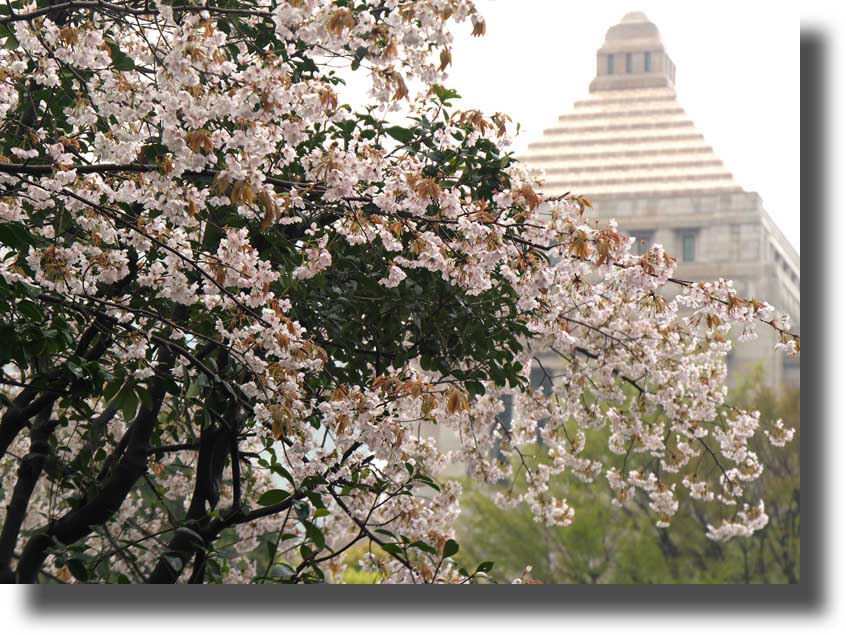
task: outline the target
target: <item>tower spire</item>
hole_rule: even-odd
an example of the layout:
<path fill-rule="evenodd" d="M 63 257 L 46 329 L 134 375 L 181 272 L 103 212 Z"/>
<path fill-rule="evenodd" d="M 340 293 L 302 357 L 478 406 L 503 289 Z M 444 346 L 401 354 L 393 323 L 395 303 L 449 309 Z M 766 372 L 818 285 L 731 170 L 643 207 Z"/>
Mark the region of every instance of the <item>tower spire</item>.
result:
<path fill-rule="evenodd" d="M 632 12 L 626 14 L 619 23 L 613 26 L 607 31 L 604 43 L 597 53 L 597 74 L 590 85 L 590 91 L 617 90 L 660 87 L 674 88 L 675 78 L 675 66 L 666 52 L 657 27 L 641 12 Z"/>

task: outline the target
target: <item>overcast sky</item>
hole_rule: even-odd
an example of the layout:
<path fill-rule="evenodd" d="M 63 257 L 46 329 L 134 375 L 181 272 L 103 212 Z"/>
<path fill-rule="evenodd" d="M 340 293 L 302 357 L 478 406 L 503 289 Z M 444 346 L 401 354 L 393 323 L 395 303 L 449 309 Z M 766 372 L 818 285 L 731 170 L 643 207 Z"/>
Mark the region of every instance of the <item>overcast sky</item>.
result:
<path fill-rule="evenodd" d="M 573 102 L 586 96 L 596 68 L 595 55 L 604 40 L 605 32 L 629 11 L 642 11 L 659 27 L 666 49 L 676 65 L 676 88 L 680 104 L 744 189 L 761 194 L 765 208 L 798 251 L 799 247 L 799 15 L 778 5 L 761 2 L 711 0 L 704 2 L 649 0 L 576 2 L 571 0 L 477 0 L 476 4 L 487 21 L 487 35 L 472 39 L 470 23 L 457 26 L 450 85 L 464 96 L 460 107 L 506 112 L 523 127 L 514 149 L 520 152 L 573 106 Z"/>
<path fill-rule="evenodd" d="M 761 194 L 766 209 L 798 251 L 800 231 L 799 200 L 799 22 L 796 13 L 764 2 L 732 1 L 687 2 L 655 0 L 573 2 L 565 0 L 479 0 L 477 5 L 487 20 L 487 36 L 471 39 L 460 26 L 453 54 L 452 81 L 469 106 L 508 113 L 523 126 L 515 147 L 518 151 L 534 141 L 579 99 L 585 96 L 595 73 L 595 53 L 604 41 L 605 32 L 629 11 L 642 11 L 658 26 L 667 50 L 677 67 L 676 87 L 680 103 L 742 187 Z"/>

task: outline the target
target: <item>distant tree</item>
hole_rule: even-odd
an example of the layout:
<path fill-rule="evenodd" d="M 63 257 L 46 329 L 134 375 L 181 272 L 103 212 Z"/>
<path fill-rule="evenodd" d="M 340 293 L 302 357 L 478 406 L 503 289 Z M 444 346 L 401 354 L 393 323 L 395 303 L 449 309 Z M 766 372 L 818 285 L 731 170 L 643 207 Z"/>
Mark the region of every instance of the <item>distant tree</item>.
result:
<path fill-rule="evenodd" d="M 750 444 L 768 467 L 755 487 L 768 496 L 768 525 L 757 533 L 721 545 L 707 539 L 702 532 L 707 523 L 701 503 L 687 496 L 681 503 L 679 516 L 670 528 L 657 528 L 639 510 L 649 502 L 637 497 L 620 509 L 598 500 L 595 488 L 565 475 L 550 482 L 550 489 L 580 510 L 571 526 L 562 529 L 537 526 L 528 510 L 505 510 L 498 508 L 478 485 L 468 484 L 462 497 L 462 513 L 457 524 L 457 537 L 464 547 L 460 559 L 491 558 L 497 562 L 494 579 L 504 582 L 523 577 L 525 566 L 531 566 L 528 576 L 550 583 L 596 584 L 693 583 L 798 583 L 800 563 L 799 435 L 800 389 L 783 387 L 776 393 L 762 382 L 760 373 L 749 374 L 731 394 L 731 402 L 759 411 L 762 422 L 782 420 L 796 430 L 796 439 L 786 451 L 775 452 L 766 441 Z M 525 447 L 523 452 L 534 453 L 543 448 Z"/>
<path fill-rule="evenodd" d="M 0 6 L 0 401 L 3 503 L 0 576 L 5 581 L 193 582 L 303 582 L 343 579 L 347 550 L 362 550 L 361 566 L 389 582 L 463 582 L 476 580 L 492 566 L 456 567 L 452 523 L 458 511 L 459 486 L 433 481 L 445 460 L 420 425 L 428 421 L 458 431 L 461 457 L 476 480 L 526 479 L 527 487 L 501 504 L 529 503 L 535 519 L 554 526 L 570 524 L 574 509 L 547 489 L 550 476 L 566 471 L 590 482 L 604 472 L 618 502 L 644 491 L 661 526 L 677 512 L 677 487 L 704 498 L 716 541 L 749 534 L 767 523 L 765 511 L 745 491 L 763 468 L 747 444 L 759 431 L 758 417 L 724 405 L 726 336 L 733 323 L 745 330 L 760 321 L 777 330 L 787 351 L 799 347 L 786 322 L 761 301 L 738 298 L 725 280 L 706 285 L 673 280 L 673 259 L 657 245 L 641 257 L 629 254 L 630 239 L 586 217 L 590 202 L 575 195 L 544 201 L 532 176 L 504 151 L 512 128 L 506 115 L 455 110 L 456 93 L 442 86 L 451 60 L 449 24 L 470 21 L 474 35 L 484 35 L 486 24 L 467 0 L 333 1 L 12 0 Z M 357 111 L 338 100 L 338 66 L 370 74 L 372 107 Z M 527 385 L 531 359 L 550 348 L 561 358 L 556 392 L 544 396 Z M 584 452 L 584 430 L 604 429 L 615 461 L 606 463 Z M 526 439 L 536 439 L 540 419 L 549 458 L 511 467 Z M 508 430 L 496 424 L 506 392 L 523 412 Z M 407 103 L 411 112 L 403 125 L 388 124 L 382 114 Z M 657 291 L 677 284 L 680 297 L 666 301 Z"/>

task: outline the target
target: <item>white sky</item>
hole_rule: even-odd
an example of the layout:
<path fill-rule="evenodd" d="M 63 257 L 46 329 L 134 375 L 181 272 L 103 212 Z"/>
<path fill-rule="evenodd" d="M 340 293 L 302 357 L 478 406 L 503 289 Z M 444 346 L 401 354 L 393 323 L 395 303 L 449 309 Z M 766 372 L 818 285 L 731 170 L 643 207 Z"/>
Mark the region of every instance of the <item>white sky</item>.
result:
<path fill-rule="evenodd" d="M 488 33 L 482 38 L 470 38 L 470 23 L 457 26 L 449 86 L 459 91 L 463 98 L 460 107 L 508 113 L 523 129 L 513 148 L 519 152 L 572 107 L 573 102 L 586 96 L 596 68 L 595 56 L 608 29 L 630 11 L 642 11 L 659 27 L 666 49 L 676 65 L 676 86 L 679 102 L 743 188 L 761 194 L 765 208 L 798 251 L 800 234 L 799 188 L 799 19 L 793 10 L 762 2 L 711 0 L 704 2 L 649 0 L 575 2 L 571 0 L 475 0 L 486 20 Z"/>

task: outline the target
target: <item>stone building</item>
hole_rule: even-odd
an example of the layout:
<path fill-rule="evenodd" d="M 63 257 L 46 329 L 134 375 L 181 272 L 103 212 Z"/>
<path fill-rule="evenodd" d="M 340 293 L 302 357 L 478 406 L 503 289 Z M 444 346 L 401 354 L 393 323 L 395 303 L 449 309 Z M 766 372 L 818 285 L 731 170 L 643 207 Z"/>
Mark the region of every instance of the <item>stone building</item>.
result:
<path fill-rule="evenodd" d="M 764 209 L 760 196 L 741 187 L 680 106 L 674 87 L 676 69 L 662 42 L 658 29 L 643 13 L 628 13 L 620 23 L 610 28 L 597 55 L 596 74 L 586 99 L 580 100 L 518 158 L 544 174 L 543 194 L 553 196 L 571 192 L 587 196 L 593 203 L 593 213 L 601 219 L 616 218 L 622 231 L 637 238 L 636 249 L 643 250 L 653 243 L 660 243 L 678 259 L 676 277 L 697 281 L 732 279 L 740 296 L 766 300 L 779 311 L 790 314 L 793 332 L 800 332 L 799 256 Z M 776 334 L 762 326 L 758 340 L 737 344 L 728 359 L 729 383 L 760 367 L 768 385 L 799 384 L 799 361 L 775 350 Z M 459 445 L 451 431 L 429 427 L 442 449 L 456 449 Z M 531 382 L 547 392 L 553 389 L 537 366 L 532 373 Z M 444 473 L 449 476 L 462 475 L 465 466 L 455 462 Z M 510 398 L 506 397 L 502 419 L 509 422 L 513 411 Z M 557 362 L 553 355 L 548 361 L 553 368 Z"/>
<path fill-rule="evenodd" d="M 594 212 L 601 218 L 615 218 L 623 232 L 638 238 L 637 249 L 645 249 L 648 244 L 659 243 L 678 259 L 677 277 L 694 280 L 732 279 L 740 296 L 762 299 L 791 316 L 793 330 L 799 331 L 800 313 L 799 255 L 767 214 L 757 193 L 743 190 L 682 109 L 674 88 L 676 69 L 663 44 L 657 27 L 640 13 L 630 13 L 607 31 L 605 41 L 597 53 L 597 69 L 586 99 L 580 100 L 518 158 L 545 173 L 543 191 L 548 197 L 569 192 L 587 195 L 594 203 Z M 769 384 L 799 383 L 799 363 L 774 350 L 775 335 L 760 328 L 760 339 L 737 345 L 729 359 L 730 379 L 761 365 Z"/>

